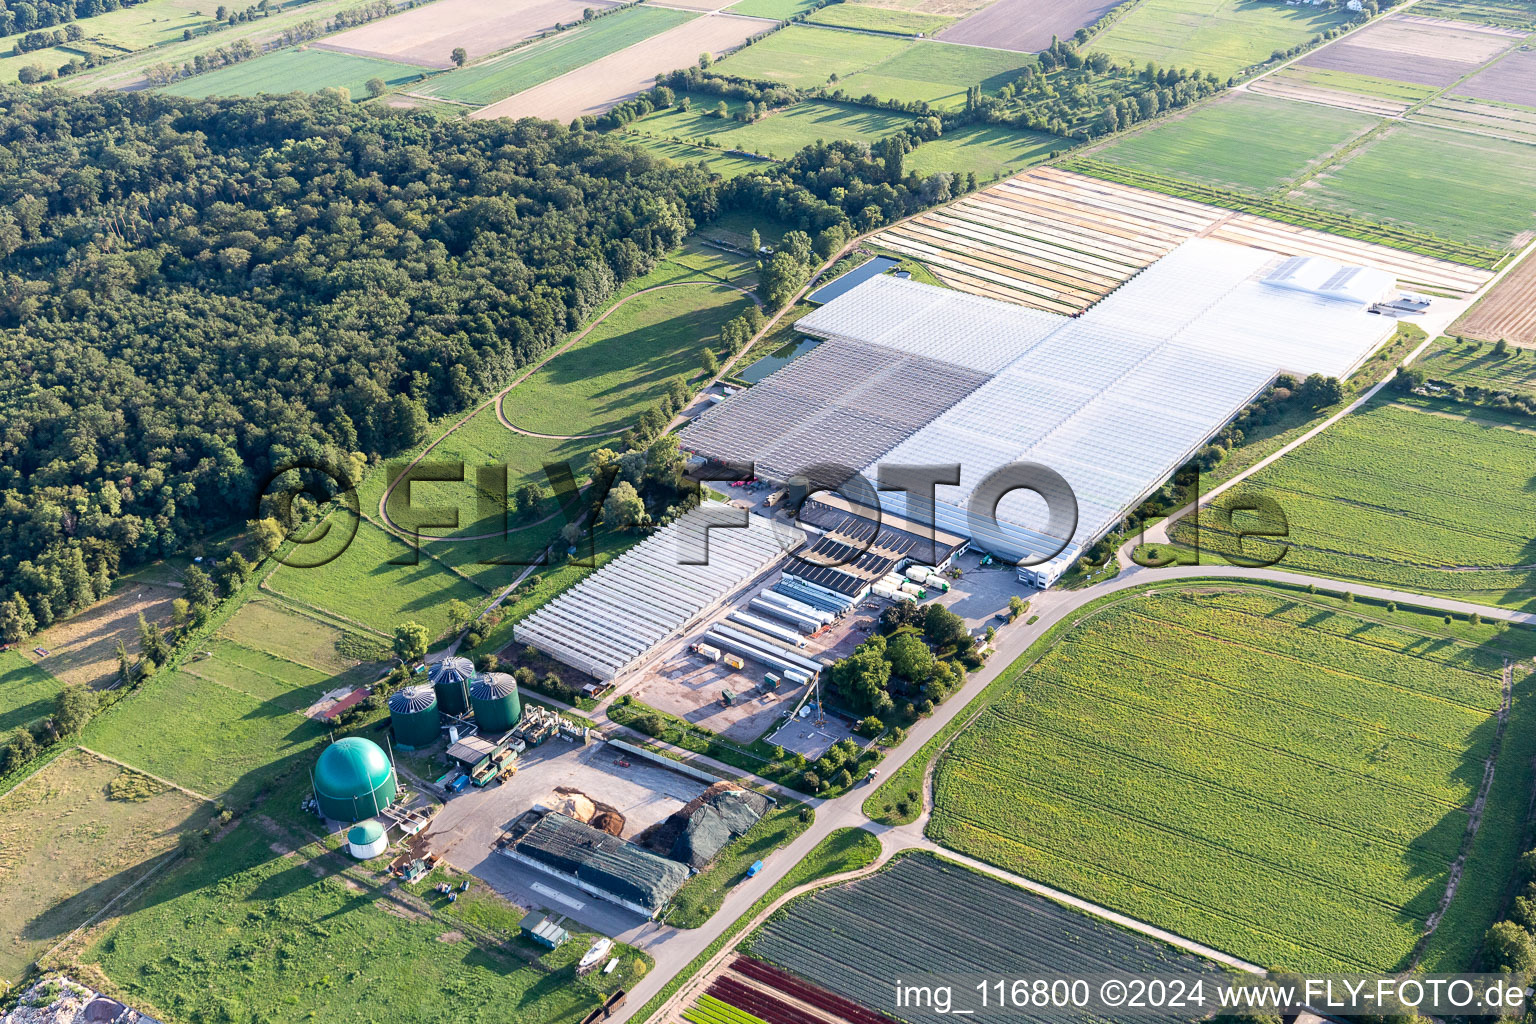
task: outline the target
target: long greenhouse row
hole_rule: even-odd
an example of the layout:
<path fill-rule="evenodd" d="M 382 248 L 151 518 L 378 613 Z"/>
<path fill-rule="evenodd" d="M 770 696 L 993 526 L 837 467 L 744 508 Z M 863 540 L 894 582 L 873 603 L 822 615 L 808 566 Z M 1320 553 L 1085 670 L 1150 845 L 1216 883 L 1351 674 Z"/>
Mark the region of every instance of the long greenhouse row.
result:
<path fill-rule="evenodd" d="M 719 506 L 696 509 L 617 558 L 515 627 L 515 638 L 600 679 L 610 679 L 635 663 L 668 637 L 682 631 L 718 605 L 735 590 L 767 569 L 801 539 L 793 532 L 757 515 L 747 516 L 747 527 L 706 527 L 719 513 Z"/>

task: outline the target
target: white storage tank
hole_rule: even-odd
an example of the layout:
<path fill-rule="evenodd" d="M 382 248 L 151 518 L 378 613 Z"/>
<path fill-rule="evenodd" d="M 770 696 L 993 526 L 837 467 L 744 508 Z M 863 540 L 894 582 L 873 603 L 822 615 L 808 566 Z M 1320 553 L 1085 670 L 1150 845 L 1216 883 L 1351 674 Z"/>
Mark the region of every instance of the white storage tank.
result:
<path fill-rule="evenodd" d="M 388 846 L 387 831 L 378 821 L 370 819 L 354 825 L 347 833 L 348 850 L 353 857 L 360 860 L 369 860 L 382 854 Z"/>

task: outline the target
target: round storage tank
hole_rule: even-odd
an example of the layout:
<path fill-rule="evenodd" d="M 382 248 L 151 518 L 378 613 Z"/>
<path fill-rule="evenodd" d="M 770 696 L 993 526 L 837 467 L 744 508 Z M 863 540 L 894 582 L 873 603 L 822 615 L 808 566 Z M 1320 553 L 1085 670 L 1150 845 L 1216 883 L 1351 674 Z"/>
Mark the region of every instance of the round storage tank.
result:
<path fill-rule="evenodd" d="M 470 695 L 477 723 L 482 734 L 503 733 L 513 728 L 521 718 L 521 703 L 516 682 L 510 675 L 503 673 L 492 673 L 476 679 L 472 685 Z"/>
<path fill-rule="evenodd" d="M 468 695 L 469 687 L 475 676 L 473 664 L 465 657 L 449 657 L 436 664 L 430 671 L 430 680 L 437 695 L 439 710 L 446 715 L 462 715 L 469 710 Z"/>
<path fill-rule="evenodd" d="M 396 777 L 393 766 L 379 745 L 360 737 L 346 737 L 323 749 L 313 771 L 314 792 L 321 811 L 328 819 L 350 823 L 373 817 L 390 805 L 397 793 Z"/>
<path fill-rule="evenodd" d="M 367 860 L 378 856 L 384 852 L 388 845 L 386 829 L 378 822 L 371 819 L 360 823 L 350 829 L 347 836 L 349 851 L 358 860 Z"/>
<path fill-rule="evenodd" d="M 440 719 L 437 696 L 432 687 L 419 685 L 404 687 L 391 696 L 388 703 L 393 731 L 396 741 L 400 746 L 417 749 L 432 745 L 439 737 Z"/>

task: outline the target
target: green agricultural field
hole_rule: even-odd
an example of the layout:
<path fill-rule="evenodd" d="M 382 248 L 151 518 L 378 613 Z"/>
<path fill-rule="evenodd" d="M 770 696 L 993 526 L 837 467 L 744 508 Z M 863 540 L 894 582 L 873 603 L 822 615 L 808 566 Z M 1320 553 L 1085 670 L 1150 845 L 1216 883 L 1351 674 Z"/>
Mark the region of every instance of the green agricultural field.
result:
<path fill-rule="evenodd" d="M 740 0 L 726 9 L 730 13 L 745 16 L 768 18 L 781 21 L 788 20 L 807 12 L 814 6 L 814 0 Z"/>
<path fill-rule="evenodd" d="M 1511 607 L 1528 607 L 1536 595 L 1536 580 L 1528 567 L 1536 563 L 1528 513 L 1536 463 L 1536 433 L 1488 409 L 1461 416 L 1459 407 L 1429 401 L 1379 402 L 1347 418 L 1248 480 L 1242 492 L 1272 498 L 1284 512 L 1288 529 L 1280 568 Z M 1238 549 L 1231 521 L 1245 531 L 1260 523 L 1256 513 L 1227 514 L 1231 499 L 1222 498 L 1200 514 L 1200 544 L 1210 561 Z M 1280 551 L 1272 542 L 1249 536 L 1242 549 L 1253 557 L 1271 558 Z M 1175 527 L 1175 539 L 1188 544 L 1192 527 L 1182 522 Z M 1432 453 L 1435 465 L 1455 468 L 1442 473 L 1427 472 L 1426 453 Z"/>
<path fill-rule="evenodd" d="M 56 697 L 62 689 L 60 682 L 28 659 L 21 650 L 0 651 L 0 737 L 8 737 L 12 730 L 34 722 L 52 713 Z"/>
<path fill-rule="evenodd" d="M 17 71 L 26 66 L 40 66 L 52 70 L 74 58 L 89 55 L 113 56 L 181 39 L 186 29 L 200 30 L 212 24 L 213 7 L 196 0 L 145 0 L 140 3 L 75 21 L 85 35 L 81 40 L 32 52 L 15 54 L 15 43 L 25 32 L 0 39 L 0 77 L 0 81 L 15 82 Z"/>
<path fill-rule="evenodd" d="M 1325 162 L 1331 155 L 1381 122 L 1378 117 L 1347 109 L 1288 101 L 1254 94 L 1241 94 L 1177 115 L 1130 134 L 1094 154 L 1100 161 L 1214 185 L 1266 192 L 1285 185 Z"/>
<path fill-rule="evenodd" d="M 784 160 L 813 142 L 839 140 L 874 143 L 911 125 L 915 119 L 911 116 L 822 101 L 806 101 L 750 123 L 718 118 L 696 106 L 690 112 L 666 111 L 634 123 L 632 129 L 656 135 L 670 135 L 675 138 L 710 140 L 727 149 L 735 149 Z"/>
<path fill-rule="evenodd" d="M 1523 630 L 1500 634 L 1489 624 L 1448 633 L 1437 615 L 1313 600 L 1304 590 L 1210 586 L 1174 589 L 1112 601 L 1072 629 L 1031 665 L 1021 660 L 974 724 L 959 734 L 938 765 L 930 836 L 949 846 L 1265 966 L 1286 969 L 1388 971 L 1402 967 L 1444 892 L 1488 759 L 1498 750 L 1496 773 L 1523 778 L 1524 743 L 1496 745 L 1504 661 L 1536 653 L 1536 638 Z M 1445 922 L 1462 940 L 1445 948 L 1444 969 L 1470 969 L 1480 931 L 1499 907 L 1484 891 L 1452 905 Z M 1520 849 L 1508 850 L 1502 824 L 1479 834 L 1473 851 L 1495 878 L 1508 878 Z M 1508 736 L 1530 733 L 1536 709 L 1529 673 L 1518 668 Z M 1527 797 L 1501 789 L 1483 821 L 1522 821 Z"/>
<path fill-rule="evenodd" d="M 1303 44 L 1318 34 L 1347 22 L 1350 15 L 1343 5 L 1335 7 L 1294 6 L 1248 0 L 1143 0 L 1090 42 L 1088 49 L 1100 51 L 1139 67 L 1150 60 L 1162 67 L 1185 67 L 1225 77 L 1242 73 L 1246 68 L 1269 60 L 1273 52 Z"/>
<path fill-rule="evenodd" d="M 1536 0 L 1423 0 L 1414 8 L 1414 14 L 1422 16 L 1463 20 L 1498 26 L 1529 30 L 1536 29 Z"/>
<path fill-rule="evenodd" d="M 624 133 L 623 140 L 655 155 L 688 165 L 702 162 L 709 171 L 728 179 L 765 170 L 770 166 L 767 162 L 729 154 L 705 147 L 674 139 L 654 136 L 635 131 Z"/>
<path fill-rule="evenodd" d="M 924 35 L 931 36 L 956 21 L 954 17 L 851 3 L 838 3 L 820 9 L 807 19 L 810 23 L 860 30 L 882 32 L 904 35 Z"/>
<path fill-rule="evenodd" d="M 1343 161 L 1327 169 L 1292 197 L 1308 204 L 1468 242 L 1506 248 L 1522 246 L 1536 234 L 1536 166 L 1530 146 L 1495 138 L 1486 138 L 1420 125 L 1397 125 L 1347 155 Z"/>
<path fill-rule="evenodd" d="M 347 89 L 354 100 L 359 102 L 370 97 L 365 85 L 370 79 L 379 78 L 392 88 L 420 80 L 425 73 L 420 67 L 314 48 L 282 50 L 174 83 L 162 90 L 171 95 L 198 98 L 213 96 L 252 96 L 263 93 L 317 92 L 325 88 L 338 87 Z"/>
<path fill-rule="evenodd" d="M 621 947 L 622 971 L 575 979 L 569 966 L 587 945 L 578 939 L 549 954 L 443 909 L 433 900 L 386 888 L 380 875 L 311 840 L 309 825 L 288 824 L 271 808 L 246 820 L 207 851 L 176 866 L 123 908 L 115 925 L 80 955 L 88 969 L 104 971 L 131 1003 L 167 1020 L 222 1020 L 240 1023 L 296 1024 L 321 1017 L 395 1024 L 434 1019 L 449 1005 L 462 1024 L 573 1024 L 599 1004 L 608 989 L 633 984 L 645 967 L 635 965 L 636 954 Z M 290 787 L 273 797 L 285 807 L 300 796 Z"/>
<path fill-rule="evenodd" d="M 1442 91 L 1436 87 L 1399 81 L 1362 74 L 1293 64 L 1274 75 L 1272 80 L 1311 86 L 1408 103 L 1416 103 Z"/>
<path fill-rule="evenodd" d="M 909 40 L 866 34 L 844 32 L 797 25 L 784 29 L 731 55 L 717 65 L 720 73 L 748 79 L 778 82 L 797 88 L 810 89 L 826 85 L 834 74 L 841 80 L 867 70 L 915 45 Z"/>
<path fill-rule="evenodd" d="M 691 20 L 698 14 L 666 8 L 639 6 L 597 19 L 585 25 L 458 70 L 438 75 L 411 92 L 482 107 L 574 70 L 645 39 Z"/>
<path fill-rule="evenodd" d="M 1057 136 L 1002 126 L 971 125 L 947 133 L 939 139 L 924 143 L 906 155 L 904 165 L 906 169 L 924 176 L 939 172 L 964 174 L 973 173 L 982 184 L 1006 176 L 1048 159 L 1051 154 L 1069 149 L 1072 143 Z"/>
<path fill-rule="evenodd" d="M 957 110 L 963 109 L 968 88 L 979 83 L 984 92 L 991 94 L 1018 77 L 1025 66 L 1034 64 L 1033 55 L 926 40 L 921 40 L 883 62 L 837 84 L 848 96 L 861 97 L 871 93 L 882 99 L 893 99 L 905 102 L 923 101 L 938 109 Z"/>

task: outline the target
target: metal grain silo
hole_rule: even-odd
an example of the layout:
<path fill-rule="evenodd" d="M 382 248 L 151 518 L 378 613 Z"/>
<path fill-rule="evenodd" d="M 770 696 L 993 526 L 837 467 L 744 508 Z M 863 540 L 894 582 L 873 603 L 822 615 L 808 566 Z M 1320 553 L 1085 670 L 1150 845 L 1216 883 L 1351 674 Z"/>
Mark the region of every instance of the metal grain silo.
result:
<path fill-rule="evenodd" d="M 430 671 L 430 680 L 437 695 L 439 711 L 448 715 L 462 715 L 469 710 L 468 693 L 469 687 L 475 676 L 473 664 L 465 657 L 449 657 L 434 665 Z"/>
<path fill-rule="evenodd" d="M 436 742 L 439 736 L 440 718 L 436 693 L 432 687 L 421 685 L 403 687 L 390 697 L 388 703 L 393 731 L 396 741 L 400 746 L 415 749 L 426 747 Z"/>
<path fill-rule="evenodd" d="M 491 673 L 476 678 L 470 689 L 471 702 L 480 731 L 484 735 L 503 733 L 513 728 L 520 720 L 522 711 L 519 693 L 515 680 L 506 673 Z"/>

